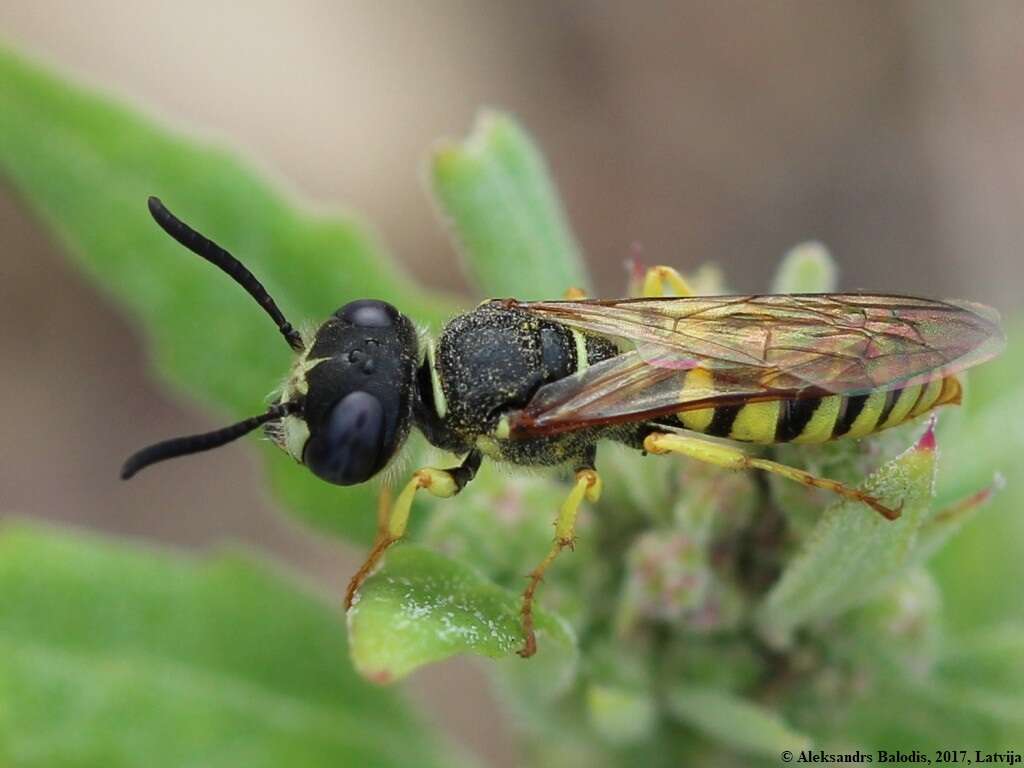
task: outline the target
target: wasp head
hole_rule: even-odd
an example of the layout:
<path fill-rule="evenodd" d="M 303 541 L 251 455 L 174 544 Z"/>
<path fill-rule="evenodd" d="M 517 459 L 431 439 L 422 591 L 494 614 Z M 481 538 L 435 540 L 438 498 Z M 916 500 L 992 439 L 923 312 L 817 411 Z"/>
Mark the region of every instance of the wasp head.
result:
<path fill-rule="evenodd" d="M 407 436 L 412 422 L 412 396 L 418 350 L 416 333 L 410 321 L 389 304 L 374 300 L 358 300 L 345 305 L 332 315 L 307 343 L 286 319 L 262 284 L 231 254 L 178 219 L 157 198 L 149 198 L 149 210 L 157 224 L 177 242 L 221 269 L 246 290 L 273 320 L 284 339 L 298 355 L 290 376 L 275 401 L 266 412 L 213 432 L 164 440 L 135 453 L 125 462 L 120 476 L 125 479 L 154 463 L 219 447 L 263 426 L 275 442 L 324 480 L 344 486 L 364 482 L 379 472 L 398 451 Z"/>
<path fill-rule="evenodd" d="M 346 304 L 321 325 L 307 349 L 299 357 L 282 394 L 280 405 L 301 401 L 301 407 L 268 431 L 281 447 L 325 481 L 342 485 L 361 484 L 379 472 L 400 449 L 411 426 L 413 382 L 418 353 L 416 332 L 410 320 L 387 302 L 365 299 Z"/>

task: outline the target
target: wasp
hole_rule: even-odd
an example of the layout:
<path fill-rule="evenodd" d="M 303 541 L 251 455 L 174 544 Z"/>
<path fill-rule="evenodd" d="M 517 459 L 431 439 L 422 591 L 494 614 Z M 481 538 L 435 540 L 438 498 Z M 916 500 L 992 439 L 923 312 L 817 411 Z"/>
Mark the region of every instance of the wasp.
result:
<path fill-rule="evenodd" d="M 748 453 L 734 444 L 821 443 L 842 438 L 860 438 L 905 423 L 941 406 L 960 403 L 959 372 L 996 356 L 1005 342 L 996 311 L 979 304 L 869 293 L 695 297 L 681 274 L 666 266 L 648 270 L 636 297 L 608 300 L 586 299 L 576 292 L 554 301 L 489 300 L 449 321 L 435 341 L 418 334 L 411 320 L 388 302 L 364 298 L 343 305 L 311 334 L 297 332 L 259 281 L 231 254 L 178 219 L 156 198 L 148 199 L 154 221 L 178 243 L 227 273 L 267 312 L 296 356 L 290 373 L 265 412 L 216 431 L 167 440 L 142 449 L 127 460 L 120 475 L 126 479 L 153 463 L 222 446 L 260 427 L 280 448 L 323 480 L 343 486 L 366 483 L 393 461 L 413 427 L 435 446 L 463 458 L 455 467 L 418 469 L 382 515 L 374 547 L 346 589 L 346 609 L 388 548 L 403 537 L 416 492 L 423 490 L 441 499 L 456 496 L 474 478 L 484 459 L 516 465 L 564 468 L 575 472 L 570 492 L 558 511 L 552 548 L 529 576 L 522 598 L 523 657 L 535 653 L 533 600 L 544 573 L 563 549 L 572 546 L 576 516 L 584 500 L 598 501 L 602 485 L 595 465 L 600 441 L 615 441 L 650 454 L 676 454 L 722 467 L 761 470 L 865 504 L 890 521 L 901 513 L 862 490 Z"/>

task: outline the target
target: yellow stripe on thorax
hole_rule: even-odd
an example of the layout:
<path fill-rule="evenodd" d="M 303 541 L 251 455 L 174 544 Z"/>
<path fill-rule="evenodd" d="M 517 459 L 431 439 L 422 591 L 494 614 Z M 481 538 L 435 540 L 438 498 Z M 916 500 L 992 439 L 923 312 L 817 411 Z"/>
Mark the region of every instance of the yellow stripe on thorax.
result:
<path fill-rule="evenodd" d="M 756 443 L 769 443 L 774 442 L 781 404 L 779 400 L 746 404 L 738 413 L 733 423 L 730 435 L 733 439 Z"/>
<path fill-rule="evenodd" d="M 447 401 L 440 375 L 437 369 L 435 355 L 435 348 L 433 340 L 428 340 L 426 350 L 426 358 L 430 374 L 435 410 L 439 418 L 443 419 L 447 413 Z"/>
<path fill-rule="evenodd" d="M 570 329 L 573 338 L 576 354 L 576 368 L 577 372 L 586 370 L 589 366 L 589 362 L 585 335 L 574 329 Z"/>
<path fill-rule="evenodd" d="M 832 439 L 832 435 L 843 399 L 839 394 L 822 398 L 818 407 L 800 435 L 790 442 L 796 443 L 821 443 Z"/>

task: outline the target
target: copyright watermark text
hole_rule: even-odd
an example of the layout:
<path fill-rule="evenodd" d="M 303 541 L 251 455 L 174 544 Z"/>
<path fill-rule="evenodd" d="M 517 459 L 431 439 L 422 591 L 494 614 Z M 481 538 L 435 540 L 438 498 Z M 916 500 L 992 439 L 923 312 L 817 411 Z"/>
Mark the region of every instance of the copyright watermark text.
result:
<path fill-rule="evenodd" d="M 896 765 L 915 764 L 938 765 L 1015 765 L 1024 763 L 1024 754 L 1014 750 L 992 752 L 983 750 L 945 749 L 938 749 L 927 753 L 919 750 L 904 751 L 898 750 L 879 750 L 870 752 L 859 750 L 848 752 L 832 752 L 805 749 L 798 751 L 785 750 L 779 754 L 783 763 L 810 764 L 881 764 Z"/>

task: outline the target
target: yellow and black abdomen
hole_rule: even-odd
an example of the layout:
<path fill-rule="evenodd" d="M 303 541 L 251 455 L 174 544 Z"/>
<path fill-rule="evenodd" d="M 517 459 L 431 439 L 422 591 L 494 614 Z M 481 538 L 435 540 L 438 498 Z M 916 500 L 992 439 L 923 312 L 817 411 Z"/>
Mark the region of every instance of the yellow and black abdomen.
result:
<path fill-rule="evenodd" d="M 820 443 L 843 437 L 859 438 L 906 422 L 942 405 L 960 403 L 961 387 L 954 375 L 925 383 L 855 395 L 835 395 L 762 401 L 684 411 L 676 415 L 679 424 L 687 429 L 704 434 L 752 443 Z M 697 368 L 690 375 L 701 371 L 700 375 L 708 376 L 707 372 Z M 699 382 L 697 386 L 708 386 L 709 382 Z"/>

